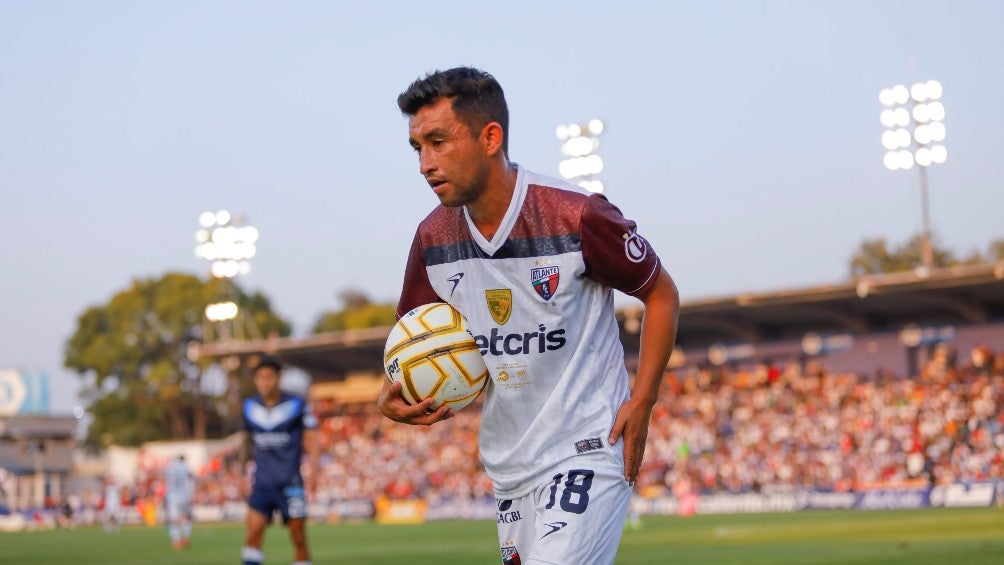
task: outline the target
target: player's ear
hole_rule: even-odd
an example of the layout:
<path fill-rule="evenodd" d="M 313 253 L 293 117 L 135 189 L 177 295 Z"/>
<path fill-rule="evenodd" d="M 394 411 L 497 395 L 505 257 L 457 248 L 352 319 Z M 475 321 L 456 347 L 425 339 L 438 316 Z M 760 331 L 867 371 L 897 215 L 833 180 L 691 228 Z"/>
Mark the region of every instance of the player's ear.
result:
<path fill-rule="evenodd" d="M 484 145 L 487 155 L 493 156 L 503 149 L 504 133 L 501 126 L 498 122 L 491 122 L 483 128 L 481 135 L 481 139 Z"/>

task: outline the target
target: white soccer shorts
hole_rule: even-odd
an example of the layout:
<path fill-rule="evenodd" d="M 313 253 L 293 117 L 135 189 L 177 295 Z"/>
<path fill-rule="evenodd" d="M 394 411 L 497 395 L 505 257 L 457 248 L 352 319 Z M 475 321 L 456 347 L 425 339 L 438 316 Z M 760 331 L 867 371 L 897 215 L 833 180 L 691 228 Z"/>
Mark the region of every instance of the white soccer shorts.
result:
<path fill-rule="evenodd" d="M 556 565 L 609 564 L 614 562 L 633 490 L 624 478 L 622 465 L 605 453 L 570 458 L 554 469 L 550 476 L 530 493 L 516 500 L 497 500 L 497 526 L 503 565 L 549 564 Z"/>
<path fill-rule="evenodd" d="M 174 522 L 182 520 L 190 520 L 192 513 L 192 503 L 191 499 L 185 498 L 180 499 L 168 496 L 164 498 L 167 522 Z"/>

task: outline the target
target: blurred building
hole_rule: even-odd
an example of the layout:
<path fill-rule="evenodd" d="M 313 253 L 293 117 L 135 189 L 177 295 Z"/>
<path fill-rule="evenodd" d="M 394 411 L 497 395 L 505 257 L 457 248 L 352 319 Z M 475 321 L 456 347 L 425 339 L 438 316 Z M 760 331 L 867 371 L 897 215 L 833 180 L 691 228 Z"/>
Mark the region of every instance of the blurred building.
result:
<path fill-rule="evenodd" d="M 15 416 L 0 416 L 0 467 L 8 474 L 6 498 L 11 509 L 19 509 L 45 506 L 46 499 L 57 501 L 63 497 L 74 469 L 75 433 L 78 421 L 72 417 L 59 417 L 36 415 L 19 415 Z"/>

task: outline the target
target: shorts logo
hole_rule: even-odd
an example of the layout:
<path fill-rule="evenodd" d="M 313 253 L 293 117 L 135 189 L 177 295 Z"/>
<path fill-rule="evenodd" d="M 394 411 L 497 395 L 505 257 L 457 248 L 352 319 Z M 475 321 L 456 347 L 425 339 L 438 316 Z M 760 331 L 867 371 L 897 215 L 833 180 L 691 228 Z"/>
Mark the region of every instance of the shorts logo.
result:
<path fill-rule="evenodd" d="M 521 565 L 521 560 L 517 550 L 514 545 L 501 546 L 502 565 Z"/>
<path fill-rule="evenodd" d="M 512 293 L 511 289 L 492 289 L 485 291 L 488 308 L 493 318 L 498 324 L 503 325 L 509 320 L 512 312 Z"/>
<path fill-rule="evenodd" d="M 538 539 L 542 539 L 554 533 L 567 526 L 567 522 L 557 521 L 559 522 L 547 523 L 543 524 L 550 529 L 543 535 Z"/>
<path fill-rule="evenodd" d="M 640 236 L 634 231 L 621 236 L 625 239 L 624 247 L 626 256 L 631 262 L 638 263 L 644 260 L 647 254 L 648 248 L 647 244 L 644 238 Z"/>
<path fill-rule="evenodd" d="M 579 454 L 603 448 L 603 445 L 599 437 L 577 440 L 575 443 L 576 452 Z"/>
<path fill-rule="evenodd" d="M 558 266 L 548 266 L 546 267 L 532 268 L 530 272 L 531 282 L 536 292 L 546 301 L 550 299 L 554 294 L 558 286 L 560 275 Z"/>

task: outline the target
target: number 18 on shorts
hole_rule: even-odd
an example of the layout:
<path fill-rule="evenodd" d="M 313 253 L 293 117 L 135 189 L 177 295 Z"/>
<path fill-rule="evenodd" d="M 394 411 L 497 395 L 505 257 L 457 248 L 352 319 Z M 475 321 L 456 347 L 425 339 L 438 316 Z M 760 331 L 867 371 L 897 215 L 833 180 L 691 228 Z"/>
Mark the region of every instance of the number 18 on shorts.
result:
<path fill-rule="evenodd" d="M 303 486 L 297 485 L 291 485 L 283 489 L 283 494 L 286 498 L 287 510 L 289 518 L 294 519 L 305 518 L 307 514 L 305 495 Z"/>
<path fill-rule="evenodd" d="M 612 563 L 617 552 L 632 491 L 619 469 L 570 468 L 553 474 L 550 479 L 523 497 L 512 500 L 497 500 L 497 526 L 503 565 L 520 565 L 537 560 L 547 563 L 574 564 L 597 564 Z"/>

